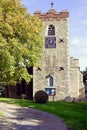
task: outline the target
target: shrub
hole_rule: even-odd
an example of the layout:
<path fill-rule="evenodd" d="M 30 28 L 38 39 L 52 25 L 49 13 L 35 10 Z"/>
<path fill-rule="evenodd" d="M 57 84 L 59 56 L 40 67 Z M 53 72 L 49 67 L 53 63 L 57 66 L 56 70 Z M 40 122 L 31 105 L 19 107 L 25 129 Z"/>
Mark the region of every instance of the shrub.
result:
<path fill-rule="evenodd" d="M 48 96 L 46 92 L 42 90 L 38 91 L 35 93 L 35 101 L 38 103 L 47 103 L 48 99 Z"/>

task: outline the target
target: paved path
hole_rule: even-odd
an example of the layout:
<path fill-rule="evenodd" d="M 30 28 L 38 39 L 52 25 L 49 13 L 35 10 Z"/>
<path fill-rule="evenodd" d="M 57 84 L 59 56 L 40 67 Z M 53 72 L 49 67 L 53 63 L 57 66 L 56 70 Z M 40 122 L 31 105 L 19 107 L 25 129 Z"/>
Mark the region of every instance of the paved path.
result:
<path fill-rule="evenodd" d="M 54 115 L 34 109 L 30 108 L 17 106 L 5 103 L 0 103 L 0 112 L 1 110 L 4 114 L 4 116 L 0 118 L 0 130 L 67 130 L 67 128 L 62 119 L 59 118 Z"/>

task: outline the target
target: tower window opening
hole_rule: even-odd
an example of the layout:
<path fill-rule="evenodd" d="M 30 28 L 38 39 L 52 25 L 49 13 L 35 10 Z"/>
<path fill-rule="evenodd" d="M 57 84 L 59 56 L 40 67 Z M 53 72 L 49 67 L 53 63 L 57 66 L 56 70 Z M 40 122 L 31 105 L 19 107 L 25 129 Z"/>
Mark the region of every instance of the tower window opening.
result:
<path fill-rule="evenodd" d="M 48 36 L 51 35 L 55 35 L 55 26 L 53 25 L 49 25 L 48 32 Z"/>
<path fill-rule="evenodd" d="M 51 75 L 49 78 L 49 85 L 52 86 L 53 86 L 53 77 Z"/>

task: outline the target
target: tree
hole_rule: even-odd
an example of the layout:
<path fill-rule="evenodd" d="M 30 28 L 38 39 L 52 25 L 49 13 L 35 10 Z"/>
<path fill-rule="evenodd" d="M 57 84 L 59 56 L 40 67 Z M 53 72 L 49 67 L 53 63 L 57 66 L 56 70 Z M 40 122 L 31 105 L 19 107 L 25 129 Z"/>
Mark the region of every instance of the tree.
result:
<path fill-rule="evenodd" d="M 87 80 L 87 69 L 86 67 L 84 71 L 82 71 L 83 75 L 83 78 L 84 84 Z"/>
<path fill-rule="evenodd" d="M 20 82 L 23 78 L 27 81 L 29 81 L 30 80 L 32 76 L 28 74 L 28 72 L 26 68 L 26 66 L 38 66 L 38 61 L 41 55 L 41 51 L 43 40 L 42 39 L 41 33 L 43 28 L 43 24 L 40 19 L 35 16 L 31 16 L 30 13 L 29 15 L 27 9 L 23 6 L 19 0 L 0 0 L 0 82 L 4 84 L 12 84 L 18 82 Z"/>

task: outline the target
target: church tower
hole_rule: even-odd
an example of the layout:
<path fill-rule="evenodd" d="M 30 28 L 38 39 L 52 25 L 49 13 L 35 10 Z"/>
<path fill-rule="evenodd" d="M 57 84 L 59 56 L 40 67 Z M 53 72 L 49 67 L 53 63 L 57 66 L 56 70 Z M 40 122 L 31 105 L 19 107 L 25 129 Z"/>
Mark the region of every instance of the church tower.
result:
<path fill-rule="evenodd" d="M 33 68 L 33 94 L 34 94 L 39 90 L 44 90 L 49 95 L 50 101 L 53 97 L 51 96 L 54 96 L 55 100 L 60 100 L 65 99 L 65 98 L 70 96 L 70 64 L 69 47 L 69 31 L 68 27 L 69 23 L 69 12 L 65 11 L 67 10 L 62 10 L 60 13 L 55 11 L 53 8 L 53 3 L 51 3 L 51 8 L 47 13 L 35 12 L 35 16 L 36 15 L 44 22 L 45 26 L 45 28 L 43 32 L 44 39 L 44 43 L 42 51 L 42 56 L 39 62 L 39 68 Z"/>

